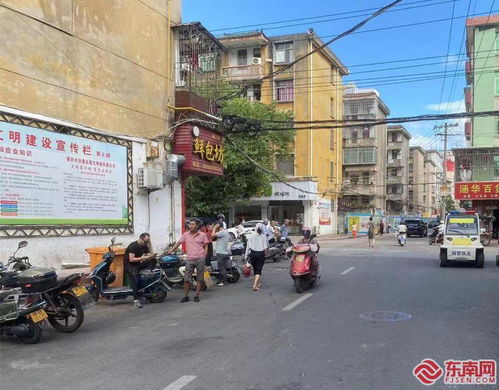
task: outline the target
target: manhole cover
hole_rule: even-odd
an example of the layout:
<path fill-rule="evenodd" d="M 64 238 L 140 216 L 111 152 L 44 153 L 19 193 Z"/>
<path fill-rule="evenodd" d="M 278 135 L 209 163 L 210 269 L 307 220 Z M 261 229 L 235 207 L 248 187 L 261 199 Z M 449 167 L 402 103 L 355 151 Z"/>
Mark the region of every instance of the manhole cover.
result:
<path fill-rule="evenodd" d="M 365 320 L 379 322 L 395 322 L 407 320 L 412 319 L 412 316 L 406 313 L 401 312 L 389 311 L 375 311 L 363 313 L 359 317 Z"/>

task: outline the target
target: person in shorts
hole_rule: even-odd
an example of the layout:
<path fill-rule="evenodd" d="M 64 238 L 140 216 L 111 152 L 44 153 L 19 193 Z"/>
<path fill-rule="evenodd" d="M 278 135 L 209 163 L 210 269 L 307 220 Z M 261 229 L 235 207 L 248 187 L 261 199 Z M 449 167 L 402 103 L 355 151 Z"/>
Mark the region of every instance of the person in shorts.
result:
<path fill-rule="evenodd" d="M 187 256 L 185 269 L 184 282 L 184 296 L 180 302 L 184 303 L 189 301 L 189 292 L 194 271 L 196 269 L 196 279 L 197 283 L 196 288 L 196 292 L 194 298 L 194 302 L 200 302 L 199 294 L 202 289 L 204 282 L 205 259 L 207 255 L 208 245 L 211 241 L 206 234 L 199 230 L 201 223 L 197 220 L 193 219 L 189 221 L 189 230 L 182 235 L 180 239 L 167 253 L 173 253 L 181 244 L 185 243 Z"/>

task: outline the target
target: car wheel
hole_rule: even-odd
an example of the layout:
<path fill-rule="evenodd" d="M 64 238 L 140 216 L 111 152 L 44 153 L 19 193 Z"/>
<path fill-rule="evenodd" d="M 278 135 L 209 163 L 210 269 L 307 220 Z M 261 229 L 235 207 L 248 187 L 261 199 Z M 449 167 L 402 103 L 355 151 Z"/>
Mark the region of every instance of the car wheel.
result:
<path fill-rule="evenodd" d="M 484 253 L 482 252 L 480 252 L 476 254 L 476 262 L 475 267 L 478 268 L 483 268 L 484 266 Z"/>
<path fill-rule="evenodd" d="M 448 265 L 447 255 L 447 251 L 445 250 L 441 250 L 440 253 L 440 267 L 447 267 Z"/>

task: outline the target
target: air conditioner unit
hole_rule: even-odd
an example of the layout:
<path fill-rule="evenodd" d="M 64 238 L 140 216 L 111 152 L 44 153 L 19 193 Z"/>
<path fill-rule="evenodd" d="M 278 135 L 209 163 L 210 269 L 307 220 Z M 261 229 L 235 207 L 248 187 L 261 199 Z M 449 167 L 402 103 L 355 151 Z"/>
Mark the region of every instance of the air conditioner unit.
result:
<path fill-rule="evenodd" d="M 256 65 L 256 64 L 261 65 L 262 63 L 262 59 L 259 57 L 253 57 L 252 62 L 252 63 Z"/>
<path fill-rule="evenodd" d="M 172 154 L 168 156 L 166 163 L 166 173 L 165 184 L 170 185 L 176 180 L 179 179 L 179 168 L 185 161 L 185 156 Z"/>
<path fill-rule="evenodd" d="M 163 187 L 163 171 L 149 168 L 139 168 L 137 176 L 137 184 L 140 189 L 159 189 Z"/>

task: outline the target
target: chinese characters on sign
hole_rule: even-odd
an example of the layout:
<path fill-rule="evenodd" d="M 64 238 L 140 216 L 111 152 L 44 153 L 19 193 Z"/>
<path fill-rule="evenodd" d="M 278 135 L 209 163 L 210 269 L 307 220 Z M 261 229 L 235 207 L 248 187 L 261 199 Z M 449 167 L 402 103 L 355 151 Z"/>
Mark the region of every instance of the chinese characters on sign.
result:
<path fill-rule="evenodd" d="M 460 182 L 455 184 L 455 200 L 466 200 L 489 199 L 499 199 L 499 182 Z"/>
<path fill-rule="evenodd" d="M 224 150 L 222 145 L 213 144 L 209 141 L 205 141 L 199 138 L 194 138 L 194 154 L 198 154 L 201 158 L 208 161 L 213 162 L 223 163 L 224 157 Z"/>
<path fill-rule="evenodd" d="M 11 123 L 0 122 L 0 225 L 128 225 L 128 207 L 127 148 L 122 146 Z"/>

